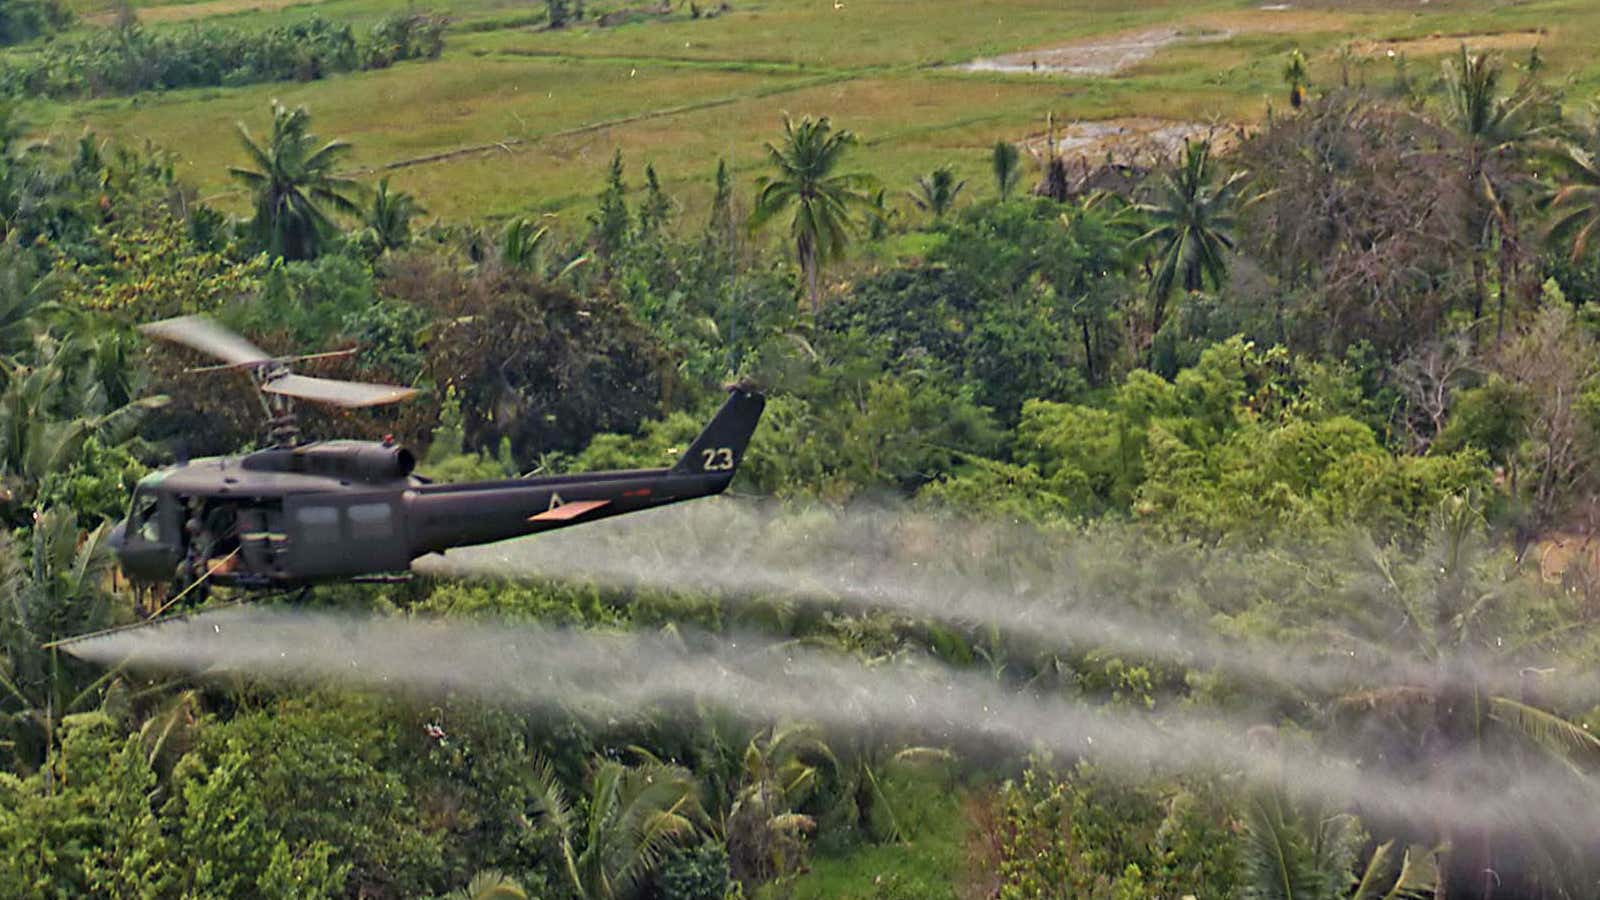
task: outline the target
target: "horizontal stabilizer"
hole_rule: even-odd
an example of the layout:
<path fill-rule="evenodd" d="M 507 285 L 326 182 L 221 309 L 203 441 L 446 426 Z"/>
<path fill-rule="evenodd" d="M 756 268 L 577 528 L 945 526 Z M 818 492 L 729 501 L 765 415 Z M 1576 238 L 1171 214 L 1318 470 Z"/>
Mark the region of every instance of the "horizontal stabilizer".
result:
<path fill-rule="evenodd" d="M 594 500 L 592 501 L 575 501 L 555 506 L 544 512 L 529 518 L 529 522 L 569 521 L 587 513 L 608 505 L 610 501 L 604 500 Z"/>

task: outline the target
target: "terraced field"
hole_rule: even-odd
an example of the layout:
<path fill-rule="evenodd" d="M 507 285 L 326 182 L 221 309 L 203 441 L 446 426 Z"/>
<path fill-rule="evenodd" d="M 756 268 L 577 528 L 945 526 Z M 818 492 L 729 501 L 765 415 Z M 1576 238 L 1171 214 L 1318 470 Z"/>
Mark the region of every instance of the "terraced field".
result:
<path fill-rule="evenodd" d="M 716 18 L 692 18 L 687 0 L 665 15 L 638 13 L 625 24 L 603 28 L 592 20 L 558 32 L 542 29 L 543 4 L 502 0 L 443 0 L 432 8 L 453 18 L 443 59 L 310 82 L 182 91 L 79 103 L 31 103 L 24 111 L 38 132 L 70 139 L 87 129 L 172 149 L 183 173 L 209 196 L 230 197 L 225 165 L 239 161 L 234 122 L 262 130 L 271 98 L 310 107 L 319 133 L 351 140 L 362 172 L 388 172 L 397 186 L 419 193 L 430 212 L 450 219 L 539 211 L 577 214 L 597 189 L 613 148 L 622 148 L 634 170 L 648 160 L 690 208 L 703 195 L 719 156 L 752 179 L 783 112 L 827 114 L 863 139 L 855 163 L 897 188 L 940 163 L 951 163 L 981 191 L 989 145 L 1041 135 L 1049 112 L 1065 123 L 1094 121 L 1078 151 L 1095 155 L 1130 130 L 1180 135 L 1188 128 L 1249 123 L 1281 100 L 1283 55 L 1294 46 L 1307 52 L 1317 82 L 1390 76 L 1390 52 L 1405 54 L 1416 73 L 1428 74 L 1462 42 L 1500 47 L 1517 63 L 1535 43 L 1553 72 L 1571 78 L 1574 103 L 1600 88 L 1600 65 L 1588 46 L 1600 25 L 1600 4 L 1579 0 L 1500 4 L 1478 0 L 1415 0 L 1392 4 L 1349 2 L 1242 3 L 1235 0 L 736 0 Z M 136 7 L 148 28 L 177 28 L 209 20 L 249 27 L 316 15 L 361 23 L 410 6 L 397 0 L 202 0 Z M 82 28 L 108 27 L 115 9 L 101 0 L 81 5 Z"/>

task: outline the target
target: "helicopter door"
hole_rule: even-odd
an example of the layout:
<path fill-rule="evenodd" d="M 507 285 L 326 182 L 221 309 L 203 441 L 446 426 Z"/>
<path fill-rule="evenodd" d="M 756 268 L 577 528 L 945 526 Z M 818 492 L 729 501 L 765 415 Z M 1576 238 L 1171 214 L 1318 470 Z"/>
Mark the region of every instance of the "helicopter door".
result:
<path fill-rule="evenodd" d="M 281 572 L 287 537 L 283 530 L 283 514 L 281 500 L 258 500 L 241 506 L 238 512 L 238 528 L 239 546 L 248 572 L 263 576 L 275 576 Z"/>
<path fill-rule="evenodd" d="M 410 563 L 409 542 L 403 531 L 398 498 L 394 495 L 335 497 L 308 495 L 288 498 L 285 506 L 291 549 L 288 570 L 295 577 L 322 578 L 405 571 Z"/>
<path fill-rule="evenodd" d="M 348 533 L 359 559 L 370 571 L 397 572 L 409 569 L 411 557 L 409 540 L 403 529 L 402 508 L 395 495 L 366 498 L 354 498 L 344 511 Z"/>

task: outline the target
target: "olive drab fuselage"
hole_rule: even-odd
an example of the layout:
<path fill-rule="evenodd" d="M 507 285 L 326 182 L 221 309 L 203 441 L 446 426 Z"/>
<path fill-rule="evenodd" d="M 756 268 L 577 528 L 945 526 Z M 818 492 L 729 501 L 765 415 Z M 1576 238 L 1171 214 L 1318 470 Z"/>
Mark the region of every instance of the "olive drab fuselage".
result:
<path fill-rule="evenodd" d="M 115 526 L 111 542 L 127 577 L 140 582 L 191 581 L 203 574 L 210 584 L 269 589 L 406 572 L 415 558 L 456 547 L 493 542 L 720 493 L 732 479 L 765 403 L 761 394 L 734 389 L 719 413 L 673 467 L 457 484 L 434 484 L 413 474 L 414 457 L 390 442 L 334 441 L 272 448 L 241 456 L 197 460 L 150 475 L 136 486 L 127 518 Z"/>

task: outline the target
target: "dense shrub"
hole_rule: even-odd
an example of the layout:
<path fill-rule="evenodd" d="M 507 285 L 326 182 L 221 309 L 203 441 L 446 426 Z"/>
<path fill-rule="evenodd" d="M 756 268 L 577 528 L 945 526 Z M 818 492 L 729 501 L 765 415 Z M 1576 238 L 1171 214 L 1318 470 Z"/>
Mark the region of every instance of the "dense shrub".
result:
<path fill-rule="evenodd" d="M 445 19 L 427 14 L 399 14 L 381 20 L 367 35 L 358 35 L 351 26 L 317 17 L 256 32 L 217 25 L 171 30 L 150 30 L 137 26 L 96 32 L 80 40 L 53 43 L 38 55 L 9 62 L 0 72 L 0 92 L 13 96 L 45 96 L 59 98 L 131 94 L 142 91 L 211 86 L 232 86 L 264 82 L 314 80 L 334 73 L 383 68 L 401 60 L 435 58 L 442 52 Z"/>
<path fill-rule="evenodd" d="M 0 45 L 11 45 L 31 40 L 60 30 L 72 21 L 71 12 L 57 0 L 5 0 L 0 5 Z"/>
<path fill-rule="evenodd" d="M 1113 900 L 1183 896 L 1214 897 L 1235 896 L 1238 850 L 1229 813 L 1203 790 L 1192 790 L 1184 786 L 1151 784 L 1137 788 L 1125 787 L 1088 766 L 1081 766 L 1064 779 L 1030 768 L 1019 782 L 1008 783 L 1000 790 L 998 824 L 1000 899 L 1015 900 L 1067 896 Z"/>
<path fill-rule="evenodd" d="M 984 464 L 935 488 L 930 497 L 963 504 L 1002 502 L 1005 514 L 1017 514 L 1021 496 L 1033 498 L 1031 518 L 1091 517 L 1109 513 L 1136 516 L 1166 532 L 1204 538 L 1257 537 L 1288 530 L 1294 533 L 1357 522 L 1389 535 L 1419 524 L 1445 495 L 1489 488 L 1489 472 L 1476 448 L 1421 457 L 1392 453 L 1360 416 L 1360 392 L 1349 374 L 1336 368 L 1291 358 L 1280 348 L 1263 351 L 1236 337 L 1213 346 L 1171 383 L 1145 371 L 1133 371 L 1105 403 L 1071 404 L 1032 400 L 1023 405 L 1010 464 Z"/>
<path fill-rule="evenodd" d="M 532 470 L 544 454 L 579 450 L 598 432 L 631 432 L 660 411 L 662 373 L 669 365 L 657 341 L 622 304 L 604 297 L 585 298 L 520 271 L 460 272 L 437 258 L 416 255 L 395 260 L 378 288 L 384 297 L 422 309 L 435 323 L 427 343 L 426 371 L 438 389 L 455 389 L 462 408 L 466 450 L 495 455 L 507 439 L 520 471 Z"/>
<path fill-rule="evenodd" d="M 668 853 L 656 878 L 655 895 L 660 900 L 721 900 L 726 896 L 731 882 L 727 850 L 719 843 L 708 842 L 695 849 L 677 848 Z"/>

